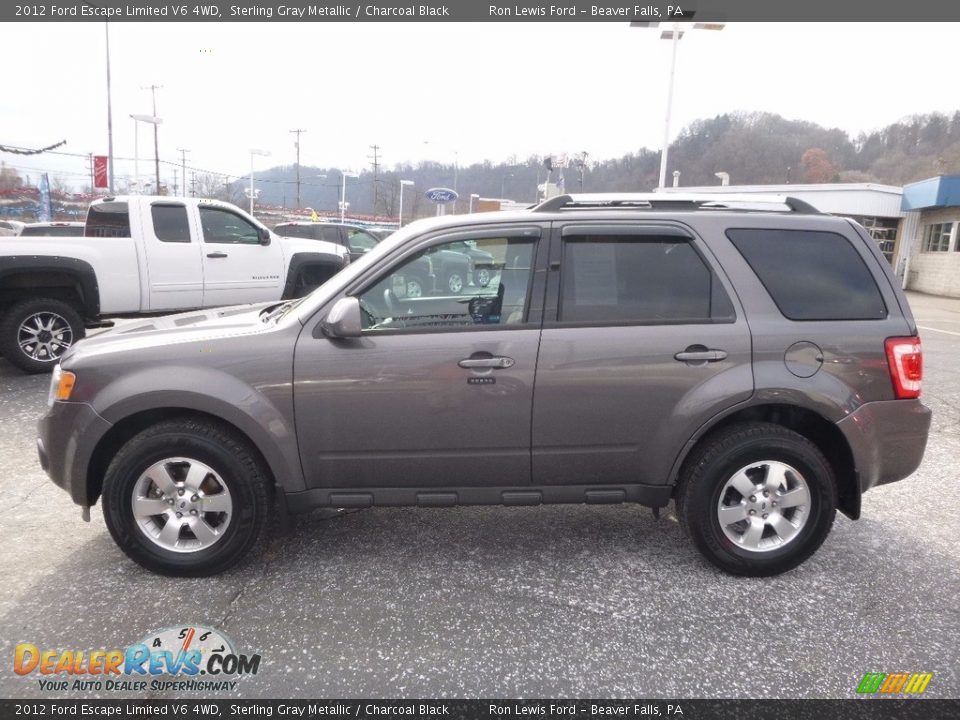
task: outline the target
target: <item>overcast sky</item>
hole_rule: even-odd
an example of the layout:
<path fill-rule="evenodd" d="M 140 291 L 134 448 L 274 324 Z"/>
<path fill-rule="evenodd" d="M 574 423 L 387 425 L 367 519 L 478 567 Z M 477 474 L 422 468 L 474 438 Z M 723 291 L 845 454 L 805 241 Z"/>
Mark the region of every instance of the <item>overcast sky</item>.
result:
<path fill-rule="evenodd" d="M 151 114 L 151 92 L 140 87 L 157 83 L 157 113 L 163 120 L 159 136 L 161 159 L 180 161 L 176 148 L 190 148 L 187 166 L 242 176 L 250 171 L 250 147 L 268 150 L 272 157 L 256 159 L 257 168 L 294 164 L 293 128 L 303 128 L 301 164 L 358 169 L 368 166 L 369 146 L 376 143 L 388 168 L 402 161 L 472 162 L 585 151 L 598 160 L 661 145 L 671 49 L 658 30 L 633 28 L 626 23 L 363 24 L 306 22 L 302 23 L 110 24 L 115 157 L 134 157 L 134 123 L 129 114 Z M 679 46 L 671 135 L 692 121 L 730 111 L 767 111 L 853 132 L 878 128 L 911 114 L 960 109 L 960 84 L 951 77 L 960 55 L 960 24 L 766 24 L 734 23 L 719 31 L 688 31 Z M 0 30 L 6 66 L 0 98 L 0 144 L 40 148 L 66 138 L 65 151 L 107 154 L 104 23 L 8 24 Z M 28 157 L 0 153 L 0 160 L 32 175 L 47 169 L 78 185 L 87 183 L 87 160 L 49 155 Z M 150 174 L 153 156 L 152 133 L 140 125 L 140 174 Z M 116 177 L 133 174 L 133 162 L 116 161 Z"/>

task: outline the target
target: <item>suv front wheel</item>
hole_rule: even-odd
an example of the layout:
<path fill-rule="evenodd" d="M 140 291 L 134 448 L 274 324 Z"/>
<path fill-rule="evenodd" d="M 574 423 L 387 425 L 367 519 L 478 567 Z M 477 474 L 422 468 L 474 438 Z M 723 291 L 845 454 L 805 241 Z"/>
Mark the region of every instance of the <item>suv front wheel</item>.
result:
<path fill-rule="evenodd" d="M 751 576 L 771 576 L 793 569 L 813 554 L 824 541 L 831 528 L 836 513 L 836 485 L 832 468 L 818 448 L 806 438 L 784 427 L 768 423 L 755 422 L 731 426 L 704 440 L 687 463 L 676 494 L 677 511 L 681 522 L 702 554 L 716 566 L 733 574 Z"/>
<path fill-rule="evenodd" d="M 144 430 L 126 443 L 111 462 L 104 478 L 102 505 L 106 523 L 113 538 L 128 556 L 149 570 L 174 576 L 205 576 L 219 573 L 239 562 L 261 538 L 269 509 L 269 484 L 254 454 L 245 442 L 227 427 L 200 419 L 185 418 L 160 423 Z"/>

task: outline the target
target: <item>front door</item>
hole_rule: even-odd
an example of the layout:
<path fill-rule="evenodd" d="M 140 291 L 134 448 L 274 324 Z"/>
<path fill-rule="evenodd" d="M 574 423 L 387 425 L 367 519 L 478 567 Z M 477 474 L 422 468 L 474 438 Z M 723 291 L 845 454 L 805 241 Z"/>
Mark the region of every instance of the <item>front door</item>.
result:
<path fill-rule="evenodd" d="M 283 253 L 279 243 L 261 244 L 257 226 L 241 215 L 226 208 L 200 205 L 199 216 L 202 233 L 204 280 L 203 306 L 208 307 L 279 300 L 286 280 Z"/>
<path fill-rule="evenodd" d="M 305 326 L 296 349 L 294 394 L 298 436 L 304 470 L 310 487 L 360 487 L 514 486 L 529 483 L 531 404 L 540 331 L 539 309 L 531 313 L 531 298 L 537 285 L 542 299 L 543 286 L 532 281 L 540 228 L 527 226 L 484 233 L 476 230 L 469 236 L 498 260 L 494 277 L 486 288 L 464 288 L 455 295 L 431 282 L 431 256 L 453 240 L 448 236 L 438 238 L 375 277 L 354 293 L 360 300 L 365 324 L 361 339 L 331 340 Z"/>
<path fill-rule="evenodd" d="M 663 484 L 683 445 L 706 420 L 752 395 L 751 331 L 707 246 L 685 229 L 669 224 L 568 224 L 555 229 L 551 248 L 548 298 L 534 400 L 533 433 L 533 483 L 538 484 Z"/>

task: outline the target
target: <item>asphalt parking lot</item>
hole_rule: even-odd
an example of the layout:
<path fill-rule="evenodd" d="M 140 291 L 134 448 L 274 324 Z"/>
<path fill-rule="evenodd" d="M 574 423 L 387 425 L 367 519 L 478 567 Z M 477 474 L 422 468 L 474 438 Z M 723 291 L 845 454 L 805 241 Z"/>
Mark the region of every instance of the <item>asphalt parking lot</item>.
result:
<path fill-rule="evenodd" d="M 374 509 L 337 515 L 325 511 L 296 518 L 288 532 L 275 536 L 256 561 L 214 579 L 184 580 L 154 576 L 128 561 L 108 536 L 98 506 L 87 524 L 66 494 L 48 481 L 35 458 L 35 424 L 45 407 L 48 376 L 25 376 L 0 359 L 0 578 L 0 697 L 43 697 L 36 680 L 12 673 L 14 645 L 29 641 L 43 648 L 80 650 L 122 648 L 161 628 L 193 623 L 220 628 L 243 652 L 262 654 L 260 674 L 245 677 L 230 695 L 247 697 L 851 697 L 864 672 L 933 672 L 927 697 L 960 697 L 960 608 L 960 339 L 960 301 L 911 295 L 925 350 L 924 398 L 935 414 L 924 464 L 912 478 L 865 494 L 862 519 L 855 524 L 840 515 L 822 550 L 799 569 L 773 579 L 733 579 L 705 564 L 674 520 L 634 506 L 581 506 L 530 508 Z M 142 693 L 99 693 L 105 697 L 143 697 Z"/>

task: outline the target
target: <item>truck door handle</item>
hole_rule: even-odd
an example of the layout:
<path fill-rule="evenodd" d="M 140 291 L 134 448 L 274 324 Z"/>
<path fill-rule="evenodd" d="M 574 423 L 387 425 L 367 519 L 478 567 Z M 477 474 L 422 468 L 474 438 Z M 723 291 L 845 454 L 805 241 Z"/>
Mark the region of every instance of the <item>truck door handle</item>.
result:
<path fill-rule="evenodd" d="M 207 254 L 208 259 L 209 258 L 224 258 L 228 257 L 228 254 L 221 252 L 213 252 Z"/>
<path fill-rule="evenodd" d="M 714 362 L 721 361 L 727 358 L 727 352 L 717 349 L 707 349 L 702 346 L 691 346 L 684 351 L 676 353 L 674 357 L 676 360 L 684 362 Z"/>
<path fill-rule="evenodd" d="M 513 366 L 515 362 L 513 358 L 502 356 L 494 356 L 496 357 L 476 358 L 470 358 L 459 361 L 458 365 L 463 368 L 470 369 L 482 369 L 486 368 L 495 369 L 504 369 Z"/>

